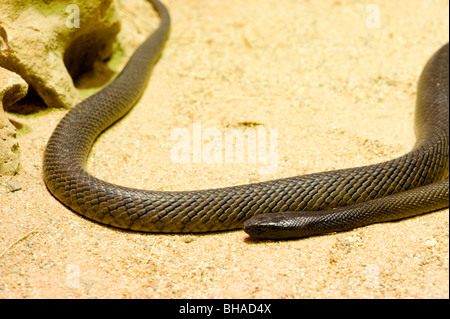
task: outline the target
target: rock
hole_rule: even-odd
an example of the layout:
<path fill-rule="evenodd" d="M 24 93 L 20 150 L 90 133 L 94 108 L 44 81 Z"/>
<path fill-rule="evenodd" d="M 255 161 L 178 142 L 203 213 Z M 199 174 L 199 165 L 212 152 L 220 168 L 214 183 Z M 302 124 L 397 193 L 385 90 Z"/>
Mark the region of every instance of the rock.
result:
<path fill-rule="evenodd" d="M 6 187 L 10 192 L 15 192 L 22 189 L 22 187 L 20 183 L 16 182 L 11 182 L 7 184 Z"/>
<path fill-rule="evenodd" d="M 0 21 L 0 66 L 15 72 L 20 75 L 43 100 L 47 106 L 71 108 L 83 99 L 81 95 L 74 85 L 74 79 L 93 68 L 96 61 L 102 61 L 108 58 L 113 51 L 113 46 L 116 42 L 116 36 L 120 29 L 120 18 L 118 13 L 116 0 L 36 0 L 32 1 L 22 0 L 1 0 Z"/>
<path fill-rule="evenodd" d="M 15 128 L 7 118 L 4 112 L 4 107 L 11 105 L 26 95 L 28 88 L 27 83 L 17 74 L 0 67 L 0 175 L 13 175 L 17 173 L 19 168 L 19 146 L 17 140 L 15 139 L 16 133 Z"/>

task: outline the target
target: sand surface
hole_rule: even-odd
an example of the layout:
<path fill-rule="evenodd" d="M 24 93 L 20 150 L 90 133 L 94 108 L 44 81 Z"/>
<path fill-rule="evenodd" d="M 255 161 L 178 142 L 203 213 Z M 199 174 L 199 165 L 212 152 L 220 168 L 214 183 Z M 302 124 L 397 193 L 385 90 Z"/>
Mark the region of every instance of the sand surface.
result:
<path fill-rule="evenodd" d="M 418 77 L 427 59 L 449 39 L 448 1 L 398 1 L 188 0 L 164 0 L 171 13 L 173 24 L 171 36 L 144 95 L 132 112 L 97 140 L 88 163 L 89 171 L 98 177 L 121 185 L 160 190 L 189 190 L 234 185 L 332 169 L 364 165 L 394 158 L 410 150 L 414 143 L 413 119 Z M 156 235 L 121 231 L 92 222 L 68 210 L 49 194 L 42 180 L 42 155 L 49 136 L 66 111 L 59 109 L 26 115 L 10 114 L 10 118 L 24 126 L 19 137 L 22 168 L 17 176 L 0 178 L 0 298 L 449 298 L 449 212 L 445 210 L 393 223 L 377 224 L 347 232 L 286 242 L 254 242 L 242 231 L 202 235 Z M 212 158 L 191 147 L 187 163 L 178 163 L 172 152 L 180 139 L 170 139 L 178 132 L 185 132 L 192 147 L 196 141 L 195 130 L 214 132 L 223 137 L 227 128 L 262 128 L 278 134 L 276 166 L 269 170 L 263 162 L 252 163 L 246 153 L 243 163 L 225 163 L 225 157 Z M 127 55 L 157 24 L 159 20 L 151 8 L 140 0 L 123 1 L 124 26 L 121 36 Z M 12 192 L 6 188 L 17 182 L 22 189 Z M 378 11 L 380 19 L 369 19 Z M 206 139 L 200 146 L 210 145 Z"/>

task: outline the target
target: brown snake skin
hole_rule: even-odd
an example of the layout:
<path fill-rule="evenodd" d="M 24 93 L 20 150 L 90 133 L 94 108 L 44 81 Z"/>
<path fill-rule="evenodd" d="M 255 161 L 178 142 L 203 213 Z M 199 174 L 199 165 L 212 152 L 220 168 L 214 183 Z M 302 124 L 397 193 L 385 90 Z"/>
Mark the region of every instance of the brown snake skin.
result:
<path fill-rule="evenodd" d="M 161 53 L 170 29 L 170 17 L 164 6 L 158 0 L 150 0 L 162 19 L 160 26 L 135 52 L 124 69 L 113 82 L 69 111 L 56 128 L 48 143 L 44 156 L 44 180 L 49 190 L 57 199 L 76 212 L 92 220 L 119 228 L 149 232 L 207 232 L 243 228 L 252 236 L 262 238 L 284 238 L 299 237 L 349 229 L 372 223 L 399 219 L 447 207 L 449 203 L 448 184 L 449 160 L 449 71 L 448 44 L 442 47 L 428 62 L 419 81 L 415 120 L 417 141 L 412 151 L 396 159 L 373 165 L 311 174 L 246 185 L 195 191 L 152 191 L 128 188 L 111 184 L 91 176 L 84 168 L 86 160 L 93 143 L 99 134 L 129 111 L 141 96 L 154 64 Z"/>

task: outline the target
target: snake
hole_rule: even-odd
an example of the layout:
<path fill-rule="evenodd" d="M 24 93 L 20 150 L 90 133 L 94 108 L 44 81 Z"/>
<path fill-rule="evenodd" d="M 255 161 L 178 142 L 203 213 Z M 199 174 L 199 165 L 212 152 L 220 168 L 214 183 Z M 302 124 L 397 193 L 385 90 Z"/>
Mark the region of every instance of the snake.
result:
<path fill-rule="evenodd" d="M 146 87 L 153 68 L 161 56 L 170 32 L 170 15 L 165 6 L 158 0 L 149 0 L 161 20 L 159 26 L 133 53 L 119 74 L 107 85 L 69 110 L 57 125 L 48 141 L 43 158 L 43 178 L 50 193 L 67 208 L 97 223 L 132 231 L 155 233 L 197 233 L 216 232 L 242 229 L 249 234 L 250 238 L 279 240 L 306 237 L 344 231 L 380 222 L 394 221 L 449 207 L 449 44 L 445 44 L 427 62 L 418 81 L 415 111 L 415 124 L 416 142 L 411 151 L 399 157 L 375 164 L 314 173 L 241 185 L 207 189 L 172 191 L 153 191 L 116 185 L 92 176 L 86 169 L 86 161 L 94 142 L 101 133 L 128 113 L 139 100 Z"/>

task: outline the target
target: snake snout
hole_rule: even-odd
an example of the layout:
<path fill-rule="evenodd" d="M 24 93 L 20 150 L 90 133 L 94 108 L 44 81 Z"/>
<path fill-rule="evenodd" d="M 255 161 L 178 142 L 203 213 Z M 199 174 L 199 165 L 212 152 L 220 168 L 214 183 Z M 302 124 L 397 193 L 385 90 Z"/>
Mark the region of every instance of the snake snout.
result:
<path fill-rule="evenodd" d="M 281 239 L 279 232 L 286 230 L 279 226 L 283 225 L 284 216 L 280 213 L 271 213 L 269 214 L 261 214 L 253 217 L 249 219 L 244 222 L 243 227 L 244 231 L 249 235 L 254 238 L 263 239 Z"/>

